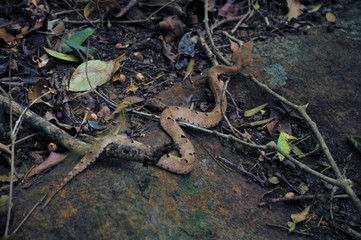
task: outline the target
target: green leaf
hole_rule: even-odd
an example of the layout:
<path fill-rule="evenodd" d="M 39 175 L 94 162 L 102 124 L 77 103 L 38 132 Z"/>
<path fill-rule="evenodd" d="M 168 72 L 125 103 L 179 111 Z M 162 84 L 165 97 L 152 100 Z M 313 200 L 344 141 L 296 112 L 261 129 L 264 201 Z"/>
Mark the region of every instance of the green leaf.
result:
<path fill-rule="evenodd" d="M 78 32 L 76 32 L 67 40 L 69 41 L 76 45 L 80 45 L 90 36 L 94 33 L 95 29 L 89 28 L 87 28 Z M 63 54 L 64 53 L 66 53 L 72 51 L 72 49 L 64 42 L 62 45 Z"/>
<path fill-rule="evenodd" d="M 88 123 L 90 127 L 96 130 L 104 130 L 106 127 L 106 125 L 100 125 L 97 121 L 93 120 L 88 120 Z"/>
<path fill-rule="evenodd" d="M 349 142 L 361 153 L 361 137 L 359 136 L 351 135 L 353 136 L 348 137 Z"/>
<path fill-rule="evenodd" d="M 263 104 L 252 109 L 247 110 L 244 112 L 244 116 L 246 117 L 250 117 L 254 115 L 264 109 L 268 104 L 266 103 L 264 104 Z"/>
<path fill-rule="evenodd" d="M 289 143 L 288 144 L 288 140 L 295 139 L 297 139 L 294 136 L 290 135 L 283 131 L 281 131 L 277 142 L 278 147 L 282 149 L 285 153 L 289 154 L 291 150 L 291 147 Z M 280 153 L 278 152 L 277 151 L 277 155 L 281 162 L 282 161 L 283 161 L 285 157 Z"/>
<path fill-rule="evenodd" d="M 5 215 L 7 212 L 9 201 L 9 196 L 7 195 L 2 195 L 0 198 L 0 215 Z"/>
<path fill-rule="evenodd" d="M 91 60 L 95 60 L 100 59 L 100 57 L 98 53 L 94 50 L 86 48 L 88 47 L 81 46 L 72 42 L 68 40 L 64 40 L 64 44 L 65 42 L 76 54 L 80 59 L 84 62 L 88 60 L 89 60 L 89 56 L 87 59 L 86 55 L 88 54 L 92 56 L 94 58 Z"/>
<path fill-rule="evenodd" d="M 120 66 L 119 61 L 124 55 L 122 55 L 116 59 L 108 62 L 97 60 L 93 60 L 85 62 L 78 66 L 72 75 L 69 82 L 69 91 L 79 92 L 80 91 L 87 91 L 91 89 L 104 84 L 110 80 L 114 73 L 118 70 Z M 90 87 L 89 82 L 91 85 Z"/>
<path fill-rule="evenodd" d="M 43 47 L 46 52 L 50 55 L 56 58 L 67 61 L 74 62 L 80 62 L 80 59 L 76 56 L 72 54 L 66 54 L 55 51 L 54 50 Z"/>

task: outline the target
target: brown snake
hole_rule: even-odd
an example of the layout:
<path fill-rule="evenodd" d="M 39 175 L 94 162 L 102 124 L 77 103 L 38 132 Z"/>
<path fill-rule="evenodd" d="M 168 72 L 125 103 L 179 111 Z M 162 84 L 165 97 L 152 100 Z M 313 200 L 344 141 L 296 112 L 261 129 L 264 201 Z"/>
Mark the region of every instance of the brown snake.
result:
<path fill-rule="evenodd" d="M 252 55 L 253 42 L 248 42 L 233 53 L 232 58 L 234 66 L 217 65 L 210 68 L 208 72 L 208 83 L 214 96 L 215 108 L 210 112 L 202 112 L 183 107 L 172 106 L 165 109 L 160 116 L 160 123 L 165 132 L 167 132 L 175 143 L 179 145 L 179 153 L 180 157 L 172 154 L 163 155 L 157 164 L 158 167 L 162 168 L 174 173 L 181 174 L 188 174 L 193 168 L 195 157 L 195 151 L 193 145 L 186 136 L 184 132 L 176 121 L 179 120 L 190 123 L 197 126 L 205 128 L 211 128 L 217 125 L 221 121 L 223 114 L 226 110 L 227 106 L 227 100 L 222 94 L 224 83 L 218 79 L 221 74 L 235 74 L 239 72 L 241 68 L 249 65 Z"/>
<path fill-rule="evenodd" d="M 167 107 L 162 113 L 160 117 L 160 122 L 163 129 L 169 134 L 172 139 L 179 147 L 179 156 L 168 154 L 163 155 L 157 163 L 156 166 L 177 174 L 186 174 L 192 171 L 195 160 L 195 152 L 193 144 L 190 142 L 176 120 L 181 120 L 203 128 L 210 128 L 215 126 L 221 121 L 223 113 L 226 111 L 227 101 L 222 95 L 224 83 L 217 78 L 222 74 L 234 74 L 240 71 L 242 67 L 247 65 L 251 62 L 253 42 L 248 42 L 234 52 L 232 59 L 235 64 L 231 67 L 223 65 L 217 65 L 209 69 L 208 74 L 208 82 L 214 96 L 215 106 L 211 112 L 202 112 L 189 109 L 185 107 L 179 107 L 175 106 Z M 49 192 L 48 197 L 43 207 L 47 205 L 55 195 L 59 191 L 70 181 L 94 162 L 109 144 L 119 144 L 136 147 L 141 150 L 146 150 L 150 147 L 139 142 L 132 140 L 125 136 L 121 135 L 115 135 L 100 140 L 94 143 L 92 147 L 89 151 L 80 161 L 67 175 L 59 185 Z"/>

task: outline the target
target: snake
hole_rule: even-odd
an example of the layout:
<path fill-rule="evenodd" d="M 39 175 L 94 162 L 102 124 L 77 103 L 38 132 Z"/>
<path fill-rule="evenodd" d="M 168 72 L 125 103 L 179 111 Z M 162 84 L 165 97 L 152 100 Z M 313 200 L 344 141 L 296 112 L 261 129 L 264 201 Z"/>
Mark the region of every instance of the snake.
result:
<path fill-rule="evenodd" d="M 252 54 L 253 42 L 249 41 L 233 52 L 232 56 L 233 66 L 221 65 L 215 65 L 208 70 L 207 81 L 213 95 L 214 101 L 214 107 L 212 111 L 204 112 L 193 110 L 186 107 L 174 106 L 166 107 L 160 115 L 160 124 L 163 129 L 179 147 L 179 156 L 175 154 L 169 153 L 162 156 L 156 165 L 156 166 L 176 174 L 187 174 L 192 171 L 196 157 L 195 149 L 191 141 L 189 140 L 180 126 L 177 122 L 178 120 L 189 123 L 196 126 L 204 128 L 212 128 L 220 123 L 227 108 L 227 98 L 223 96 L 224 89 L 224 82 L 218 78 L 222 75 L 233 75 L 238 73 L 251 62 Z"/>
<path fill-rule="evenodd" d="M 224 84 L 218 77 L 223 74 L 230 75 L 238 73 L 244 67 L 250 63 L 252 55 L 253 42 L 247 42 L 232 54 L 233 66 L 217 65 L 210 68 L 208 72 L 208 82 L 214 97 L 215 106 L 211 112 L 203 112 L 189 109 L 185 107 L 173 106 L 166 107 L 160 115 L 160 124 L 163 129 L 172 139 L 174 143 L 178 145 L 178 154 L 168 153 L 161 156 L 159 160 L 153 164 L 174 174 L 188 174 L 193 170 L 194 164 L 196 158 L 194 146 L 187 137 L 177 121 L 180 120 L 204 128 L 212 128 L 220 123 L 227 107 L 227 99 L 223 96 Z M 97 159 L 107 146 L 111 144 L 115 144 L 135 147 L 141 151 L 146 153 L 150 146 L 133 140 L 126 136 L 120 135 L 115 135 L 100 140 L 94 143 L 91 149 L 83 157 L 80 161 L 55 188 L 49 191 L 47 199 L 42 207 L 45 207 L 58 192 L 69 182 L 82 172 Z"/>

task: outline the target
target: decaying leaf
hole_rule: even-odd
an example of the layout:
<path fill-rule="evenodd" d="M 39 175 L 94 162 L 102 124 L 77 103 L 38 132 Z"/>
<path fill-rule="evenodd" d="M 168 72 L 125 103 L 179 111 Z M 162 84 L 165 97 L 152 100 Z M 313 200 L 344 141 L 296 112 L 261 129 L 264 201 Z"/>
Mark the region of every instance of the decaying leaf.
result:
<path fill-rule="evenodd" d="M 273 176 L 274 177 L 270 177 L 268 180 L 268 182 L 272 183 L 272 184 L 276 185 L 280 183 L 279 179 L 277 177 Z"/>
<path fill-rule="evenodd" d="M 69 91 L 77 92 L 82 91 L 87 91 L 91 89 L 104 84 L 110 80 L 115 72 L 120 68 L 119 60 L 125 55 L 122 55 L 114 60 L 108 62 L 97 60 L 92 60 L 81 64 L 77 68 L 72 75 L 69 81 Z"/>
<path fill-rule="evenodd" d="M 33 102 L 36 101 L 35 103 L 43 103 L 51 107 L 53 106 L 47 102 L 43 101 L 42 98 L 38 98 L 43 94 L 43 90 L 46 90 L 47 88 L 46 83 L 45 85 L 43 81 L 38 81 L 35 85 L 30 88 L 29 87 L 28 95 L 28 99 L 30 103 L 34 103 Z"/>
<path fill-rule="evenodd" d="M 291 150 L 291 147 L 289 143 L 288 144 L 288 140 L 296 139 L 297 138 L 291 135 L 290 135 L 283 131 L 281 131 L 277 142 L 278 147 L 280 147 L 285 153 L 289 154 Z M 283 161 L 285 157 L 281 154 L 282 153 L 277 152 L 277 155 L 281 162 L 282 161 Z"/>
<path fill-rule="evenodd" d="M 256 114 L 265 108 L 268 104 L 266 103 L 264 104 L 263 104 L 252 109 L 247 110 L 244 112 L 244 116 L 246 117 L 250 117 Z"/>
<path fill-rule="evenodd" d="M 66 158 L 67 154 L 61 153 L 51 152 L 47 158 L 39 165 L 31 170 L 29 174 L 25 177 L 28 178 L 35 175 L 40 173 L 45 170 L 57 165 L 58 164 L 64 160 Z"/>
<path fill-rule="evenodd" d="M 178 56 L 178 55 L 173 53 L 172 51 L 172 47 L 168 44 L 165 41 L 163 37 L 163 36 L 158 37 L 160 38 L 162 45 L 162 51 L 164 56 L 173 63 L 175 63 Z"/>
<path fill-rule="evenodd" d="M 185 24 L 176 16 L 172 16 L 164 18 L 164 20 L 159 23 L 159 28 L 160 30 L 165 32 L 165 36 L 164 38 L 167 43 L 172 42 L 179 39 L 184 35 L 187 30 L 187 28 Z"/>
<path fill-rule="evenodd" d="M 289 227 L 289 232 L 293 232 L 296 226 L 296 224 L 304 221 L 308 220 L 309 216 L 310 206 L 307 206 L 302 212 L 295 214 L 291 214 L 291 216 L 292 222 L 288 222 L 287 224 Z"/>
<path fill-rule="evenodd" d="M 125 92 L 125 93 L 136 92 L 138 90 L 138 86 L 137 86 L 132 83 L 131 83 L 126 87 Z"/>
<path fill-rule="evenodd" d="M 288 8 L 289 9 L 288 14 L 288 21 L 292 21 L 290 20 L 295 19 L 302 13 L 300 9 L 300 5 L 299 0 L 287 0 Z"/>

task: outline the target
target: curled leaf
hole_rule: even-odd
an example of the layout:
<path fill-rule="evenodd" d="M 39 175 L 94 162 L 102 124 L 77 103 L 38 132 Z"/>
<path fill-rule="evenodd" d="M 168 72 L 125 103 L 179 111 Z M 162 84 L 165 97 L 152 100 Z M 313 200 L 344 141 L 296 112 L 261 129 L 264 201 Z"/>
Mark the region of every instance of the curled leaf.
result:
<path fill-rule="evenodd" d="M 43 47 L 46 52 L 50 55 L 56 58 L 67 61 L 74 62 L 80 62 L 79 58 L 76 56 L 72 54 L 66 54 L 55 51 L 54 50 Z"/>
<path fill-rule="evenodd" d="M 254 115 L 264 109 L 268 104 L 266 103 L 264 104 L 263 104 L 252 109 L 247 110 L 244 112 L 244 116 L 246 117 L 250 117 Z"/>

